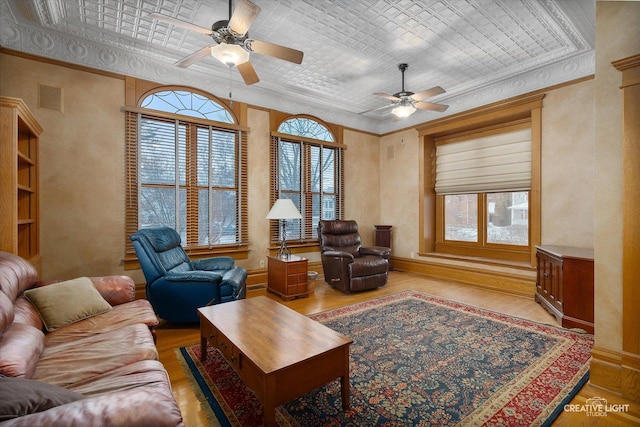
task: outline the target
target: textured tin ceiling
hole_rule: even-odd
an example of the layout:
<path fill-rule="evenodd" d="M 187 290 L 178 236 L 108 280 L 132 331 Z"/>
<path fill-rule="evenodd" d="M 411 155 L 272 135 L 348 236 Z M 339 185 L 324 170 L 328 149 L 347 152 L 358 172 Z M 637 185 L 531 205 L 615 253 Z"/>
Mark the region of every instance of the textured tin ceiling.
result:
<path fill-rule="evenodd" d="M 199 88 L 224 98 L 232 91 L 234 99 L 287 112 L 313 114 L 325 120 L 364 130 L 382 133 L 585 76 L 593 74 L 595 59 L 595 1 L 585 0 L 253 0 L 262 10 L 249 30 L 250 37 L 305 51 L 301 66 L 252 52 L 251 60 L 261 81 L 253 86 L 245 86 L 238 72 L 208 57 L 187 69 L 175 67 L 174 62 L 213 42 L 210 37 L 151 18 L 149 13 L 158 12 L 207 28 L 216 21 L 228 18 L 228 1 L 221 0 L 0 0 L 0 44 L 5 48 L 170 84 L 183 84 Z M 401 88 L 401 76 L 397 67 L 400 62 L 409 63 L 405 83 L 407 91 L 419 92 L 439 84 L 447 92 L 428 100 L 451 105 L 445 113 L 419 110 L 406 120 L 393 121 L 389 108 L 361 115 L 363 111 L 386 105 L 390 101 L 374 96 L 374 92 L 397 93 Z"/>

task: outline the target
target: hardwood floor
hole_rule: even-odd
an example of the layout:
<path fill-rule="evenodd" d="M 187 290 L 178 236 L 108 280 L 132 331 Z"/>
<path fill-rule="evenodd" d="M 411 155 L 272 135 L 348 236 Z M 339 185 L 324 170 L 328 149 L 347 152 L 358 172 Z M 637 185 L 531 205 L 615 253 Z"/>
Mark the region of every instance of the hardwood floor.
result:
<path fill-rule="evenodd" d="M 392 271 L 387 285 L 374 291 L 351 294 L 345 294 L 330 287 L 320 280 L 316 280 L 315 291 L 307 298 L 297 299 L 287 302 L 263 289 L 250 291 L 248 297 L 265 295 L 303 314 L 307 315 L 406 290 L 414 290 L 534 321 L 556 325 L 556 320 L 532 299 L 514 296 L 404 272 Z M 180 406 L 187 427 L 209 426 L 209 424 L 181 367 L 175 354 L 175 348 L 199 342 L 199 326 L 180 326 L 165 324 L 158 327 L 157 334 L 157 343 L 160 359 L 169 373 L 174 394 Z M 584 405 L 587 399 L 594 397 L 606 398 L 609 404 L 629 404 L 628 412 L 608 413 L 607 417 L 589 417 L 583 412 L 562 412 L 552 426 L 640 426 L 640 404 L 628 401 L 587 383 L 570 403 Z"/>

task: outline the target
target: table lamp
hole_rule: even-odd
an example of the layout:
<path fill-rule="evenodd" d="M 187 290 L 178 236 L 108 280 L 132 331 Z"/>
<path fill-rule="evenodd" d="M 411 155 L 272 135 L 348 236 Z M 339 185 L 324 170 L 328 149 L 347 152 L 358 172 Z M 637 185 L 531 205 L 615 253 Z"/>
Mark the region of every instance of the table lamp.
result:
<path fill-rule="evenodd" d="M 302 216 L 294 204 L 291 199 L 278 199 L 274 204 L 265 219 L 272 219 L 281 221 L 281 242 L 280 247 L 277 253 L 277 257 L 287 259 L 290 257 L 291 253 L 286 244 L 286 219 L 302 219 Z"/>

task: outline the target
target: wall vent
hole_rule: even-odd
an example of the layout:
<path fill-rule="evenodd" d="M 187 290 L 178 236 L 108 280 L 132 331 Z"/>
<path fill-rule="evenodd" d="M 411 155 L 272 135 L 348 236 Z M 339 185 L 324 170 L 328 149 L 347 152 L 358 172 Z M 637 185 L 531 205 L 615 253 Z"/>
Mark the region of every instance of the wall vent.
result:
<path fill-rule="evenodd" d="M 39 108 L 53 110 L 63 112 L 62 93 L 62 88 L 60 88 L 39 84 Z"/>

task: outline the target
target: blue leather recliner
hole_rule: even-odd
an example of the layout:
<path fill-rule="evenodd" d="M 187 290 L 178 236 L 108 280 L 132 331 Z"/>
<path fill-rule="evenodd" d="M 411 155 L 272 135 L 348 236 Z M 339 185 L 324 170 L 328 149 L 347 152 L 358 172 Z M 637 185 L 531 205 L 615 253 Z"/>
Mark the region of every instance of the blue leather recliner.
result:
<path fill-rule="evenodd" d="M 246 269 L 235 265 L 232 257 L 216 257 L 191 261 L 182 247 L 179 234 L 171 227 L 151 227 L 139 230 L 130 236 L 146 280 L 146 294 L 157 315 L 168 322 L 181 323 L 198 322 L 197 308 L 246 298 Z"/>

